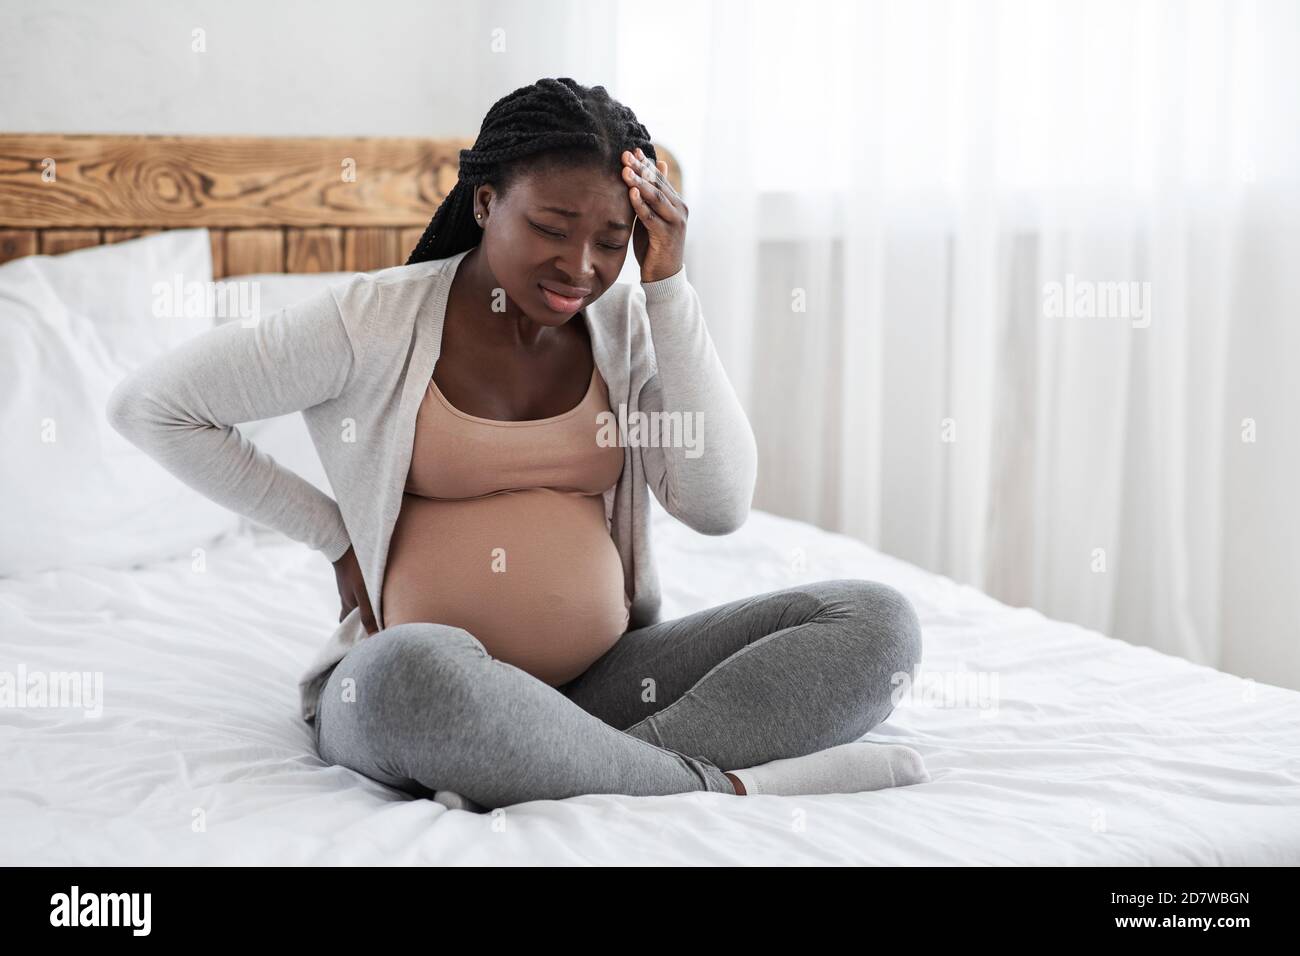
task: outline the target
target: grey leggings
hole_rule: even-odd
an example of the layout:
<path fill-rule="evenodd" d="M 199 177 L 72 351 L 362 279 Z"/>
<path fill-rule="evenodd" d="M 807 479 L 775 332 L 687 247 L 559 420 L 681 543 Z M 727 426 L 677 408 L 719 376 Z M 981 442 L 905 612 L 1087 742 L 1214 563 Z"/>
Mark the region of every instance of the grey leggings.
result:
<path fill-rule="evenodd" d="M 315 727 L 320 757 L 420 797 L 447 788 L 490 808 L 539 799 L 559 799 L 587 793 L 658 795 L 700 790 L 735 793 L 724 773 L 857 740 L 892 713 L 896 673 L 914 674 L 923 649 L 919 621 L 908 600 L 889 585 L 862 579 L 836 579 L 775 590 L 627 632 L 583 673 L 558 689 L 489 654 L 480 641 L 461 627 L 405 622 L 363 639 L 335 666 L 321 692 Z"/>

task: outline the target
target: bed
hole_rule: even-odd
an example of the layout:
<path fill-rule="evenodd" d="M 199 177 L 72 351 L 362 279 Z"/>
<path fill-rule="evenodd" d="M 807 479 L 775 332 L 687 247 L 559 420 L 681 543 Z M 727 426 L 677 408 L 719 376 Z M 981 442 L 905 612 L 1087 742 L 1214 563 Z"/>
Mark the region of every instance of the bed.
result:
<path fill-rule="evenodd" d="M 1015 607 L 836 534 L 759 510 L 732 536 L 702 537 L 676 522 L 653 502 L 653 526 L 667 618 L 759 592 L 826 578 L 861 577 L 890 583 L 912 599 L 924 627 L 923 671 L 890 717 L 863 739 L 908 744 L 923 753 L 933 780 L 925 785 L 850 795 L 739 798 L 704 791 L 655 798 L 597 795 L 524 803 L 483 815 L 448 809 L 319 760 L 311 729 L 298 716 L 297 680 L 338 619 L 338 599 L 331 570 L 319 555 L 271 531 L 240 525 L 204 547 L 200 574 L 190 553 L 111 568 L 85 564 L 0 576 L 0 669 L 102 675 L 102 710 L 0 706 L 0 863 L 11 865 L 463 864 L 1300 865 L 1300 693 L 1236 677 Z M 212 228 L 213 273 L 350 270 L 391 265 L 430 208 L 395 186 L 403 173 L 438 190 L 439 166 L 455 154 L 443 140 L 383 150 L 370 144 L 272 141 L 273 146 L 158 137 L 2 137 L 0 250 L 6 258 L 118 240 L 147 231 L 201 225 Z M 388 156 L 395 178 L 370 187 L 406 212 L 355 223 L 304 155 L 335 168 L 348 148 L 377 162 Z M 69 156 L 89 182 L 73 204 L 35 194 L 12 157 Z M 159 171 L 154 199 L 95 186 L 105 155 L 120 167 Z M 277 199 L 252 212 L 221 184 Z M 284 185 L 278 192 L 258 188 L 259 174 Z M 410 172 L 433 156 L 435 172 Z"/>
<path fill-rule="evenodd" d="M 915 603 L 925 631 L 924 671 L 997 674 L 996 693 L 959 695 L 911 694 L 866 740 L 906 743 L 922 752 L 934 780 L 925 785 L 853 795 L 739 798 L 703 792 L 657 797 L 598 795 L 524 803 L 487 815 L 448 810 L 318 759 L 310 730 L 297 715 L 296 681 L 338 616 L 331 570 L 318 555 L 272 531 L 232 534 L 208 550 L 206 574 L 195 575 L 188 557 L 127 570 L 57 570 L 0 580 L 0 623 L 6 659 L 34 668 L 103 672 L 105 709 L 99 719 L 68 711 L 0 710 L 0 862 L 7 864 L 770 864 L 1294 865 L 1300 862 L 1300 693 L 1257 684 L 1019 609 L 880 553 L 849 538 L 757 510 L 735 535 L 701 537 L 670 518 L 656 503 L 653 522 L 668 617 L 745 595 L 826 577 L 859 576 L 894 584 Z"/>

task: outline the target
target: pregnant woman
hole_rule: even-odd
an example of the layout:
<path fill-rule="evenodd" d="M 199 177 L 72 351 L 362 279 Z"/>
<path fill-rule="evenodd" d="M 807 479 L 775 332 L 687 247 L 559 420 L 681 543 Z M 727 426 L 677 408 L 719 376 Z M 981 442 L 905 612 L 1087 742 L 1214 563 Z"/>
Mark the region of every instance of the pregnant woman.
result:
<path fill-rule="evenodd" d="M 650 533 L 649 494 L 674 517 L 702 534 L 728 534 L 744 524 L 757 475 L 754 436 L 714 349 L 683 261 L 688 207 L 668 181 L 644 125 L 604 91 L 564 78 L 541 80 L 494 103 L 472 148 L 460 153 L 459 177 L 404 266 L 359 275 L 248 327 L 229 322 L 156 359 L 120 383 L 107 409 L 114 426 L 184 480 L 219 502 L 316 549 L 332 562 L 343 605 L 339 626 L 300 683 L 302 715 L 314 724 L 320 757 L 410 793 L 477 810 L 588 793 L 656 795 L 698 790 L 740 795 L 842 793 L 918 783 L 930 779 L 914 749 L 858 741 L 891 713 L 898 674 L 911 675 L 921 659 L 921 631 L 913 608 L 897 590 L 869 580 L 839 579 L 775 590 L 664 622 Z M 337 501 L 258 451 L 232 424 L 302 410 Z M 640 285 L 617 282 L 630 244 L 640 269 Z"/>

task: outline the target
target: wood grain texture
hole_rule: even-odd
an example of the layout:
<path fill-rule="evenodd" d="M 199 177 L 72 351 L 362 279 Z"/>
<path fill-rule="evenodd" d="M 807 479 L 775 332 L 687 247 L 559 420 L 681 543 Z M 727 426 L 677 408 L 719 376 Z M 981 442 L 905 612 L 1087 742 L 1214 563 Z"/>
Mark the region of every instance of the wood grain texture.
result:
<path fill-rule="evenodd" d="M 338 228 L 305 229 L 289 228 L 286 232 L 286 271 L 292 273 L 317 273 L 338 271 L 342 269 L 343 250 L 342 230 Z"/>
<path fill-rule="evenodd" d="M 235 137 L 0 133 L 0 262 L 36 253 L 53 254 L 177 228 L 207 227 L 211 234 L 214 278 L 258 272 L 366 271 L 403 264 L 441 202 L 456 183 L 460 149 L 472 146 L 472 138 L 422 139 L 417 138 Z M 680 172 L 673 154 L 656 142 L 656 152 L 669 162 L 670 180 L 682 191 Z"/>
<path fill-rule="evenodd" d="M 152 228 L 149 229 L 107 229 L 103 230 L 103 240 L 105 244 L 113 243 L 148 235 L 157 234 L 163 230 Z"/>
<path fill-rule="evenodd" d="M 462 140 L 132 136 L 10 134 L 0 137 L 0 198 L 6 227 L 156 227 L 413 226 L 427 221 L 444 195 L 448 169 L 454 186 L 459 149 L 473 144 Z"/>
<path fill-rule="evenodd" d="M 408 253 L 403 253 L 400 241 L 402 230 L 381 228 L 344 229 L 343 240 L 343 269 L 350 271 L 367 271 L 403 262 Z"/>
<path fill-rule="evenodd" d="M 239 275 L 257 273 L 276 273 L 286 271 L 284 267 L 285 259 L 284 255 L 285 237 L 283 230 L 269 228 L 265 229 L 225 230 L 224 269 L 223 275 Z"/>
<path fill-rule="evenodd" d="M 54 255 L 100 244 L 102 236 L 99 229 L 51 229 L 40 231 L 40 253 L 48 255 Z"/>
<path fill-rule="evenodd" d="M 33 229 L 26 230 L 4 229 L 0 231 L 0 263 L 24 256 L 38 254 L 38 232 Z"/>

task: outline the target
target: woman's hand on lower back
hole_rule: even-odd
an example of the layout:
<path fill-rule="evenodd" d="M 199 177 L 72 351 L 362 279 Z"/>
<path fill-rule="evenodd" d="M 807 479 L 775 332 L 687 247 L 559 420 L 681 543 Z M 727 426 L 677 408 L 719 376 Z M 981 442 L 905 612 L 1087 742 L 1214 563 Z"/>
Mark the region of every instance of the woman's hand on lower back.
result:
<path fill-rule="evenodd" d="M 361 621 L 368 637 L 375 634 L 378 629 L 369 601 L 359 563 L 353 547 L 349 545 L 348 550 L 333 565 L 342 606 L 339 620 L 342 621 L 354 608 L 361 606 Z"/>

